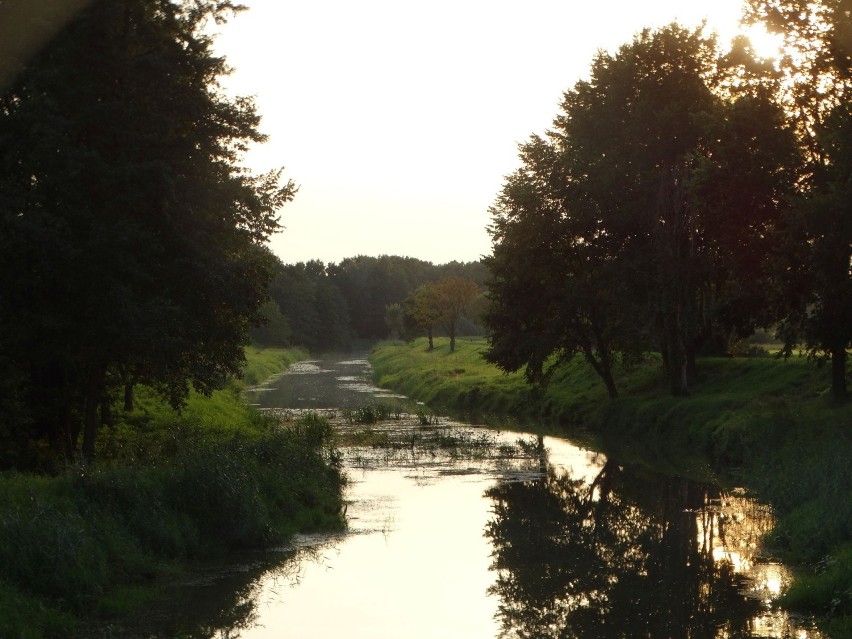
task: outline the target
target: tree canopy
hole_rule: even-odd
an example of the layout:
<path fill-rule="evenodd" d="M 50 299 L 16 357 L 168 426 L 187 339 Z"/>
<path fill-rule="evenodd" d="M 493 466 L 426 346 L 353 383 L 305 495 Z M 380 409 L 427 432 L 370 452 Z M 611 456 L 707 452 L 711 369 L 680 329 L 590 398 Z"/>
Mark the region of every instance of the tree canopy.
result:
<path fill-rule="evenodd" d="M 180 4 L 165 0 L 101 0 L 80 13 L 21 72 L 0 97 L 0 333 L 0 362 L 15 381 L 0 410 L 19 412 L 23 420 L 3 422 L 18 430 L 3 439 L 20 444 L 43 434 L 71 455 L 81 433 L 84 456 L 92 458 L 99 412 L 112 388 L 135 382 L 150 383 L 179 405 L 191 385 L 206 393 L 240 370 L 248 328 L 259 321 L 274 263 L 264 244 L 279 227 L 278 209 L 296 193 L 292 182 L 281 184 L 279 171 L 257 176 L 237 165 L 248 143 L 265 139 L 258 129 L 260 118 L 251 99 L 226 97 L 218 82 L 227 71 L 224 59 L 215 56 L 204 30 L 207 21 L 225 19 L 235 8 L 231 3 L 202 0 Z M 12 464 L 4 449 L 2 465 Z"/>
<path fill-rule="evenodd" d="M 793 69 L 784 72 L 760 59 L 740 39 L 725 53 L 711 36 L 673 24 L 655 31 L 645 30 L 613 54 L 602 52 L 593 61 L 590 76 L 567 91 L 551 130 L 520 145 L 521 168 L 508 177 L 491 210 L 493 253 L 485 262 L 493 274 L 486 322 L 492 331 L 489 359 L 508 371 L 524 368 L 531 381 L 545 381 L 551 366 L 580 352 L 601 377 L 613 398 L 617 393 L 614 365 L 652 350 L 660 351 L 673 394 L 686 394 L 697 376 L 696 355 L 724 353 L 730 339 L 785 320 L 791 344 L 803 336 L 812 351 L 832 353 L 836 378 L 843 377 L 852 324 L 849 267 L 850 228 L 846 194 L 848 102 L 836 98 L 803 123 L 793 105 L 816 105 L 819 100 L 795 88 Z M 816 55 L 808 77 L 829 78 L 838 95 L 846 95 L 837 37 L 820 45 L 832 52 L 830 66 Z M 758 15 L 770 15 L 784 24 L 796 15 L 791 3 L 754 2 Z M 845 385 L 835 378 L 835 395 L 845 396 Z M 794 72 L 802 74 L 806 65 L 800 61 Z M 825 15 L 838 16 L 835 6 Z"/>

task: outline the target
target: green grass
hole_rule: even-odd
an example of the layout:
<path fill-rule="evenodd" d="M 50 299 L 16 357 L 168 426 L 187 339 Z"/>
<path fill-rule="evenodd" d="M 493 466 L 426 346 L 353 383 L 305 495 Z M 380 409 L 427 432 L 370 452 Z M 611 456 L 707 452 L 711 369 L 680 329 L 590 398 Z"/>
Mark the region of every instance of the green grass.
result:
<path fill-rule="evenodd" d="M 424 338 L 406 344 L 381 344 L 370 356 L 378 384 L 427 403 L 434 408 L 482 416 L 508 414 L 524 420 L 559 425 L 567 432 L 589 436 L 610 455 L 666 471 L 720 479 L 724 482 L 744 484 L 773 505 L 779 520 L 767 543 L 790 561 L 813 567 L 810 574 L 795 584 L 785 601 L 790 606 L 815 612 L 836 637 L 852 635 L 852 498 L 852 402 L 840 405 L 831 400 L 829 371 L 797 356 L 786 360 L 767 357 L 707 358 L 698 361 L 699 378 L 688 397 L 670 397 L 658 357 L 651 356 L 637 367 L 616 373 L 621 397 L 609 401 L 604 386 L 580 357 L 557 370 L 546 390 L 529 389 L 521 373 L 505 374 L 482 360 L 487 345 L 484 339 L 458 340 L 456 352 L 450 352 L 447 340 L 437 339 L 435 351 L 429 352 Z"/>
<path fill-rule="evenodd" d="M 94 466 L 74 466 L 55 476 L 8 473 L 0 475 L 0 637 L 45 638 L 70 636 L 78 623 L 130 614 L 155 596 L 157 580 L 183 570 L 188 559 L 223 557 L 234 549 L 262 547 L 281 543 L 294 533 L 341 528 L 343 477 L 338 453 L 331 447 L 331 424 L 313 414 L 285 424 L 245 406 L 236 387 L 215 392 L 210 398 L 192 394 L 182 412 L 173 411 L 146 388 L 139 388 L 134 412 L 115 411 L 116 425 L 102 430 Z"/>
<path fill-rule="evenodd" d="M 284 370 L 291 364 L 308 358 L 307 352 L 301 349 L 295 348 L 282 349 L 278 348 L 268 348 L 253 346 L 245 347 L 246 362 L 241 383 L 247 386 L 254 386 L 262 383 L 275 374 Z"/>
<path fill-rule="evenodd" d="M 458 339 L 456 351 L 450 352 L 448 339 L 435 338 L 435 350 L 428 352 L 426 339 L 419 339 L 409 344 L 383 345 L 372 352 L 370 359 L 379 385 L 390 388 L 422 401 L 435 408 L 480 415 L 488 413 L 503 414 L 524 412 L 531 408 L 534 397 L 520 374 L 505 375 L 497 369 L 484 363 L 482 356 L 487 347 L 484 340 Z"/>

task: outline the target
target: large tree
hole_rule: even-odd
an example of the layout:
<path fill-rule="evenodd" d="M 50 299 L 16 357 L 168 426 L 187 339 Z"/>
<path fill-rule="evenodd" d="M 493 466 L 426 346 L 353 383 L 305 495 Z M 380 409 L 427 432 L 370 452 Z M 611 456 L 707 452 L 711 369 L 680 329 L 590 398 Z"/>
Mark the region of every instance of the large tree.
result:
<path fill-rule="evenodd" d="M 784 79 L 779 88 L 790 120 L 794 124 L 806 161 L 797 184 L 799 198 L 788 211 L 779 241 L 777 273 L 773 281 L 780 297 L 779 307 L 784 319 L 782 327 L 788 353 L 801 341 L 813 357 L 831 359 L 832 396 L 839 399 L 847 398 L 848 350 L 852 344 L 852 215 L 850 208 L 852 163 L 852 12 L 849 0 L 751 0 L 750 19 L 764 23 L 771 30 L 783 36 L 784 46 L 780 66 Z"/>
<path fill-rule="evenodd" d="M 572 147 L 566 137 L 553 133 L 546 139 L 535 136 L 520 149 L 523 168 L 509 177 L 492 211 L 493 255 L 485 261 L 492 273 L 488 294 L 491 302 L 483 318 L 492 331 L 487 359 L 508 372 L 524 367 L 527 379 L 534 383 L 545 382 L 556 365 L 580 352 L 605 383 L 610 397 L 618 396 L 613 369 L 617 350 L 624 354 L 640 347 L 641 317 L 629 278 L 622 277 L 624 261 L 631 259 L 627 247 L 616 245 L 604 230 L 601 210 L 596 202 L 587 197 L 580 178 L 571 171 Z"/>
<path fill-rule="evenodd" d="M 630 355 L 653 344 L 661 351 L 674 394 L 685 394 L 695 374 L 695 353 L 715 342 L 724 342 L 725 333 L 753 328 L 761 308 L 759 287 L 744 285 L 763 271 L 770 246 L 765 238 L 777 215 L 782 182 L 780 168 L 791 154 L 790 136 L 783 132 L 781 113 L 757 83 L 745 83 L 733 92 L 713 39 L 673 24 L 658 31 L 644 31 L 614 54 L 600 53 L 593 63 L 590 76 L 565 94 L 561 111 L 546 139 L 534 138 L 521 150 L 522 170 L 510 177 L 493 210 L 494 255 L 488 263 L 496 277 L 492 285 L 492 360 L 512 371 L 525 364 L 533 372 L 576 351 L 582 352 L 606 383 L 611 397 L 616 395 L 611 363 L 615 351 Z"/>
<path fill-rule="evenodd" d="M 148 382 L 159 388 L 177 405 L 191 385 L 206 392 L 240 370 L 248 328 L 259 319 L 274 261 L 263 243 L 278 227 L 277 211 L 295 192 L 292 184 L 279 185 L 279 172 L 254 177 L 237 166 L 247 143 L 264 139 L 253 102 L 226 97 L 217 82 L 227 71 L 224 60 L 213 55 L 210 38 L 204 34 L 207 21 L 225 19 L 233 4 L 209 0 L 180 3 L 163 0 L 100 0 L 76 17 L 20 74 L 0 98 L 0 291 L 0 329 L 16 337 L 4 346 L 13 365 L 27 372 L 17 391 L 28 406 L 34 425 L 33 436 L 44 434 L 73 452 L 82 426 L 84 456 L 93 457 L 99 409 L 116 379 Z"/>

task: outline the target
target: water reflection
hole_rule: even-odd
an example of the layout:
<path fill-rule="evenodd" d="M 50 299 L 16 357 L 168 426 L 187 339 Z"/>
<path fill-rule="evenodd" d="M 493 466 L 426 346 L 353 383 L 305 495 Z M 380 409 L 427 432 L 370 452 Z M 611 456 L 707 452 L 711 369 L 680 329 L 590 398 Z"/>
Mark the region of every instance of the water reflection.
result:
<path fill-rule="evenodd" d="M 669 637 L 673 638 L 816 637 L 820 634 L 795 627 L 786 616 L 766 608 L 769 598 L 787 577 L 780 565 L 767 563 L 758 556 L 759 538 L 772 524 L 769 510 L 741 496 L 722 494 L 718 488 L 681 478 L 668 477 L 606 461 L 592 479 L 576 478 L 571 470 L 553 466 L 542 456 L 542 476 L 534 481 L 500 484 L 488 490 L 495 513 L 485 532 L 493 546 L 493 566 L 498 576 L 490 592 L 500 597 L 499 616 L 504 638 Z"/>
<path fill-rule="evenodd" d="M 298 364 L 267 388 L 248 394 L 250 401 L 288 417 L 309 409 L 335 420 L 351 482 L 347 493 L 349 530 L 340 536 L 299 538 L 296 546 L 199 573 L 197 583 L 170 586 L 165 592 L 166 606 L 152 610 L 139 633 L 114 633 L 109 637 L 190 637 L 194 639 L 261 639 L 351 637 L 426 639 L 444 637 L 525 639 L 634 637 L 714 639 L 749 637 L 819 639 L 819 633 L 798 627 L 770 602 L 789 579 L 785 568 L 760 556 L 760 537 L 773 525 L 770 511 L 741 494 L 725 494 L 713 487 L 624 465 L 560 439 L 497 432 L 444 421 L 426 428 L 416 416 L 365 427 L 344 420 L 345 412 L 388 395 L 372 385 L 367 359 L 350 355 Z"/>

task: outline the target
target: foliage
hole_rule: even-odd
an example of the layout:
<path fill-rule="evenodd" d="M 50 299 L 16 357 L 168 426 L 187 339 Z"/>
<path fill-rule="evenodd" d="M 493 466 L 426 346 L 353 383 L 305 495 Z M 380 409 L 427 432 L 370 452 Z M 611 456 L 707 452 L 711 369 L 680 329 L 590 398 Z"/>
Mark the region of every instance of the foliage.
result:
<path fill-rule="evenodd" d="M 422 285 L 412 293 L 406 301 L 407 313 L 416 326 L 426 331 L 430 350 L 434 349 L 433 334 L 438 326 L 450 337 L 450 350 L 455 350 L 455 341 L 460 321 L 468 307 L 480 291 L 475 282 L 458 276 L 449 276 L 435 282 Z"/>
<path fill-rule="evenodd" d="M 385 255 L 378 258 L 359 256 L 328 265 L 316 260 L 305 263 L 291 264 L 276 263 L 270 290 L 272 301 L 262 309 L 268 324 L 253 330 L 252 337 L 264 346 L 301 346 L 313 352 L 333 351 L 348 348 L 354 338 L 384 338 L 396 332 L 397 337 L 407 338 L 414 329 L 410 312 L 410 303 L 415 290 L 446 277 L 462 277 L 483 286 L 488 272 L 480 262 L 463 263 L 455 262 L 439 265 L 411 258 Z M 398 304 L 406 312 L 403 318 L 395 316 L 389 325 L 387 315 L 388 309 L 396 309 Z M 474 325 L 467 329 L 479 330 Z"/>
<path fill-rule="evenodd" d="M 382 255 L 378 257 L 359 256 L 345 259 L 338 264 L 330 264 L 327 269 L 331 280 L 337 287 L 345 299 L 350 313 L 352 330 L 358 338 L 384 338 L 388 336 L 388 327 L 385 321 L 385 309 L 392 304 L 404 304 L 420 286 L 449 277 L 460 277 L 474 282 L 481 288 L 488 276 L 487 270 L 481 262 L 460 263 L 454 262 L 438 265 L 408 257 Z"/>
<path fill-rule="evenodd" d="M 175 406 L 185 399 L 191 386 L 208 393 L 240 370 L 248 328 L 259 321 L 273 263 L 264 241 L 279 228 L 278 209 L 295 194 L 293 183 L 279 184 L 280 170 L 256 177 L 236 166 L 248 143 L 264 141 L 255 107 L 250 99 L 226 97 L 218 82 L 227 69 L 224 60 L 214 56 L 205 23 L 226 18 L 233 4 L 203 0 L 189 4 L 158 0 L 122 0 L 93 2 L 34 58 L 0 97 L 0 330 L 4 335 L 1 377 L 17 380 L 4 413 L 24 407 L 26 416 L 5 439 L 2 467 L 25 464 L 29 440 L 46 439 L 69 459 L 77 453 L 81 434 L 84 458 L 92 459 L 105 398 L 120 388 L 143 381 L 159 389 Z"/>
<path fill-rule="evenodd" d="M 456 336 L 459 321 L 470 303 L 475 298 L 479 291 L 475 282 L 458 276 L 450 276 L 437 281 L 432 285 L 438 310 L 437 319 L 439 324 L 450 338 L 450 350 L 455 351 Z"/>
<path fill-rule="evenodd" d="M 289 346 L 294 342 L 292 329 L 287 318 L 281 311 L 277 302 L 271 299 L 260 308 L 262 319 L 261 325 L 252 328 L 250 334 L 253 342 L 270 348 L 281 348 Z"/>
<path fill-rule="evenodd" d="M 796 165 L 795 145 L 780 110 L 761 83 L 733 87 L 713 39 L 673 25 L 657 31 L 644 31 L 614 54 L 599 53 L 592 65 L 590 77 L 566 92 L 552 131 L 521 146 L 522 168 L 508 178 L 492 209 L 494 254 L 485 261 L 495 275 L 490 287 L 492 305 L 485 318 L 493 333 L 489 358 L 509 372 L 525 367 L 530 381 L 547 381 L 547 365 L 560 362 L 580 352 L 605 383 L 611 398 L 618 395 L 613 371 L 615 354 L 632 359 L 645 350 L 660 350 L 674 394 L 685 394 L 696 378 L 695 357 L 699 350 L 721 352 L 731 331 L 750 334 L 758 321 L 765 321 L 766 287 L 760 284 L 772 246 L 769 237 Z"/>
<path fill-rule="evenodd" d="M 399 339 L 404 333 L 404 310 L 402 306 L 396 302 L 387 306 L 385 310 L 385 320 L 391 339 Z"/>
<path fill-rule="evenodd" d="M 852 163 L 852 115 L 848 104 L 852 95 L 852 30 L 848 3 L 843 0 L 752 0 L 748 3 L 750 20 L 762 22 L 772 31 L 784 37 L 784 53 L 778 61 L 783 81 L 779 91 L 789 119 L 793 124 L 806 159 L 798 183 L 798 198 L 785 219 L 775 271 L 778 313 L 783 317 L 782 332 L 788 352 L 801 341 L 817 360 L 831 359 L 832 393 L 840 401 L 847 398 L 848 349 L 852 344 L 852 218 L 849 210 Z"/>
<path fill-rule="evenodd" d="M 407 298 L 406 303 L 407 314 L 417 328 L 426 331 L 429 351 L 434 349 L 434 332 L 440 317 L 440 310 L 437 290 L 433 284 L 427 283 L 419 287 Z"/>
<path fill-rule="evenodd" d="M 331 351 L 348 347 L 352 338 L 349 310 L 345 299 L 339 289 L 331 280 L 325 265 L 319 261 L 289 265 L 283 264 L 279 261 L 276 265 L 276 272 L 270 287 L 272 301 L 289 330 L 287 345 L 298 345 L 314 352 Z M 272 345 L 267 341 L 260 341 L 265 345 Z"/>

